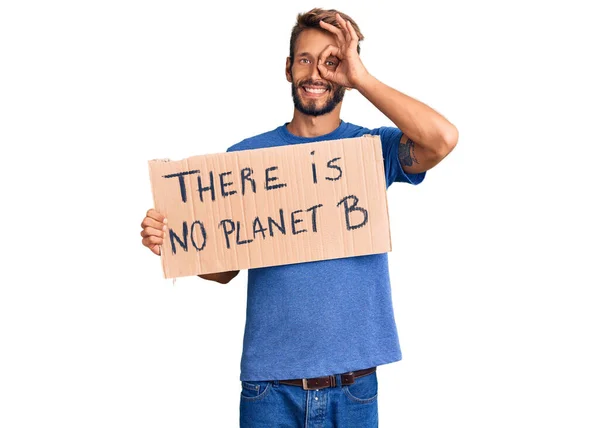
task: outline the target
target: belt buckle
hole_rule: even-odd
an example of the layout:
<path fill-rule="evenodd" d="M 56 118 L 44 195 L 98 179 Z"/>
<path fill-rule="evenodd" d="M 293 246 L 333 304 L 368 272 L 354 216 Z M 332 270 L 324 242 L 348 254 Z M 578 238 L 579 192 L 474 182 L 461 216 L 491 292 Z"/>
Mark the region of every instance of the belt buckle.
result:
<path fill-rule="evenodd" d="M 314 379 L 309 379 L 303 378 L 302 381 L 302 386 L 304 390 L 315 390 L 322 389 L 330 387 L 335 387 L 336 385 L 336 381 L 335 376 L 331 375 L 329 377 L 329 385 L 325 384 L 321 385 L 316 385 L 312 387 L 308 386 L 308 381 Z M 316 379 L 318 378 L 313 378 Z"/>
<path fill-rule="evenodd" d="M 308 379 L 304 378 L 302 380 L 302 386 L 304 390 L 315 390 L 319 388 L 310 388 L 308 385 Z"/>
<path fill-rule="evenodd" d="M 302 386 L 304 390 L 314 391 L 315 390 L 321 389 L 326 387 L 326 385 L 319 386 L 319 385 L 312 387 L 311 388 L 308 384 L 308 381 L 313 379 L 309 379 L 303 378 L 302 381 Z"/>

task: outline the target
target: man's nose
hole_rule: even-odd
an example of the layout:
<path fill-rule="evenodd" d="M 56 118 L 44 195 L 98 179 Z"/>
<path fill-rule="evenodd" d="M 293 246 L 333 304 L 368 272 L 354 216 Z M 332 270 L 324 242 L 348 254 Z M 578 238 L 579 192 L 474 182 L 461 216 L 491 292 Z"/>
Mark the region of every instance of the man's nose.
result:
<path fill-rule="evenodd" d="M 316 80 L 322 80 L 322 78 L 319 72 L 319 70 L 317 64 L 318 64 L 316 60 L 315 62 L 313 62 L 310 72 L 310 75 L 311 79 Z"/>

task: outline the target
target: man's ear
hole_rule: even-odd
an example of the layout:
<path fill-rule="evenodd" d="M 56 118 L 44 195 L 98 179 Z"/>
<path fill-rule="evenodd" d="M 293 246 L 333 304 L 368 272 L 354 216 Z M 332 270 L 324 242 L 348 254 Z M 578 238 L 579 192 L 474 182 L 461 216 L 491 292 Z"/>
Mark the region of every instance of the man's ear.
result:
<path fill-rule="evenodd" d="M 286 71 L 285 69 L 286 77 L 287 81 L 291 83 L 292 82 L 291 65 L 291 58 L 289 57 L 287 57 L 286 62 Z"/>

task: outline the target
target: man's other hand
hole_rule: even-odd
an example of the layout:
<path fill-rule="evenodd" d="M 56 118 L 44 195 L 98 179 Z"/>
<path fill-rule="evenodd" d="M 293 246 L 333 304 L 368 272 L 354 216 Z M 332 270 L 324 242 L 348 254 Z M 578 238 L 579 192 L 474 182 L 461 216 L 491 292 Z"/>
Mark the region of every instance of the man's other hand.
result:
<path fill-rule="evenodd" d="M 167 228 L 166 224 L 167 220 L 165 216 L 153 209 L 147 211 L 146 215 L 141 224 L 142 232 L 141 230 L 142 242 L 143 245 L 151 250 L 155 255 L 160 255 L 160 247 L 163 243 L 163 240 L 166 235 Z"/>

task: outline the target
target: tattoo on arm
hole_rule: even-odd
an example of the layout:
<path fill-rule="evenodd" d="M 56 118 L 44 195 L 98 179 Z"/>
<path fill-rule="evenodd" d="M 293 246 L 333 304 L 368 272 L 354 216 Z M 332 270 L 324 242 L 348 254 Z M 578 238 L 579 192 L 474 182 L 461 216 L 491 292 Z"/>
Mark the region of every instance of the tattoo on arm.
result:
<path fill-rule="evenodd" d="M 414 147 L 414 142 L 408 137 L 406 143 L 399 143 L 399 160 L 402 166 L 412 166 L 413 162 L 417 164 L 419 163 L 415 156 Z"/>

